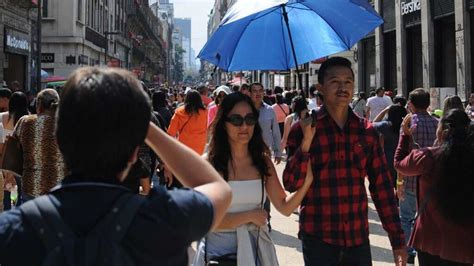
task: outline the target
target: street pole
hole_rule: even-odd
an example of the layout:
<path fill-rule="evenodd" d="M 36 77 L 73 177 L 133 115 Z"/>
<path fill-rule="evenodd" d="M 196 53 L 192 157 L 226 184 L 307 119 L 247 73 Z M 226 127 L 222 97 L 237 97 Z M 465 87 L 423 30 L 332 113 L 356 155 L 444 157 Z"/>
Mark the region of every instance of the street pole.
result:
<path fill-rule="evenodd" d="M 43 1 L 39 0 L 37 4 L 38 9 L 37 20 L 37 52 L 36 56 L 37 60 L 36 64 L 37 84 L 37 92 L 41 92 L 41 56 L 42 30 L 41 31 L 42 25 L 42 14 L 41 10 L 42 8 L 41 4 L 42 2 Z"/>

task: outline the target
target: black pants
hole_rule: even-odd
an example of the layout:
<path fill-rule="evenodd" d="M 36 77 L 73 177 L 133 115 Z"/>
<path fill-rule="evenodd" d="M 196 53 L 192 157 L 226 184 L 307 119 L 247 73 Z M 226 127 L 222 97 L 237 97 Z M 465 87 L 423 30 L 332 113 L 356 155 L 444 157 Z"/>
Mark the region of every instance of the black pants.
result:
<path fill-rule="evenodd" d="M 304 261 L 306 266 L 371 266 L 372 264 L 371 254 L 369 242 L 360 246 L 352 247 L 342 247 L 329 244 L 317 239 L 307 239 L 303 238 L 302 241 Z"/>
<path fill-rule="evenodd" d="M 419 263 L 420 266 L 471 266 L 474 264 L 464 263 L 460 263 L 442 259 L 438 256 L 432 255 L 428 253 L 421 251 L 417 250 L 417 254 Z"/>

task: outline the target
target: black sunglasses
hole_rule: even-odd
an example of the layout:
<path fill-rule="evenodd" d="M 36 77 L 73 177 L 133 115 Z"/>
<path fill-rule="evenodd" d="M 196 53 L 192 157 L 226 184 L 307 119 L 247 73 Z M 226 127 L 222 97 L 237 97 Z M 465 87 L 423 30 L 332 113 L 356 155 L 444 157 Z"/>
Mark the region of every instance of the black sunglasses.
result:
<path fill-rule="evenodd" d="M 236 114 L 234 114 L 227 117 L 226 116 L 226 121 L 237 127 L 238 127 L 242 126 L 245 121 L 246 125 L 251 126 L 255 125 L 257 122 L 257 118 L 252 114 L 248 114 L 244 117 L 241 117 L 243 116 Z"/>

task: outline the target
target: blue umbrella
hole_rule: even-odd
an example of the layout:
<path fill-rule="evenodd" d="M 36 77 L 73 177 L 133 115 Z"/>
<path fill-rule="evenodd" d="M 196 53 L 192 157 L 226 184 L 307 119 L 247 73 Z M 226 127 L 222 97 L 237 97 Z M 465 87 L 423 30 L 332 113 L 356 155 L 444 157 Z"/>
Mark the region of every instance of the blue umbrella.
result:
<path fill-rule="evenodd" d="M 367 0 L 238 0 L 228 11 L 217 30 L 213 34 L 197 56 L 227 71 L 256 70 L 286 70 L 296 67 L 300 64 L 304 63 L 349 49 L 361 39 L 384 22 Z"/>

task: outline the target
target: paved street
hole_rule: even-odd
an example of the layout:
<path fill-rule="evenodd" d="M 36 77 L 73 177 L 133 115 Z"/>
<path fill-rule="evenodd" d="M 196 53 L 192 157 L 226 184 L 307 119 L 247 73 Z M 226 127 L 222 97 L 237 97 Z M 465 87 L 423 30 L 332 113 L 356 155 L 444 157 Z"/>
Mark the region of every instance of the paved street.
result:
<path fill-rule="evenodd" d="M 298 216 L 293 214 L 289 217 L 285 217 L 276 211 L 272 211 L 272 218 L 271 222 L 273 230 L 272 231 L 272 237 L 275 243 L 278 257 L 280 265 L 289 265 L 293 266 L 304 265 L 301 244 L 297 237 L 298 227 Z M 389 241 L 386 233 L 383 229 L 374 206 L 373 203 L 369 203 L 369 216 L 370 236 L 372 256 L 374 266 L 385 265 L 393 265 L 393 258 Z M 284 167 L 283 163 L 277 166 L 277 171 L 280 177 L 281 177 Z"/>

